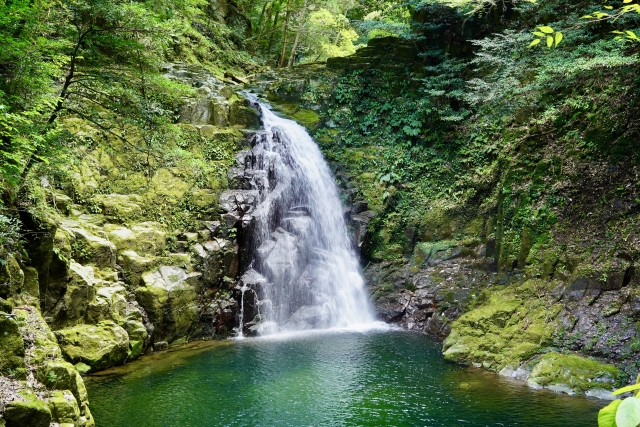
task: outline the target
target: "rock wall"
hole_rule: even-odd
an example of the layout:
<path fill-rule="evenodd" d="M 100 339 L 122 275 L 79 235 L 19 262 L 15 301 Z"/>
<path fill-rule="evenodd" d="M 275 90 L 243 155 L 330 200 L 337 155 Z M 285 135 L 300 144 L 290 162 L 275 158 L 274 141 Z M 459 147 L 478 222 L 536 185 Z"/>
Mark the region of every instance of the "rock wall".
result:
<path fill-rule="evenodd" d="M 236 325 L 238 305 L 233 295 L 240 259 L 236 227 L 221 214 L 219 197 L 227 186 L 227 172 L 232 158 L 246 143 L 245 134 L 259 123 L 257 114 L 237 92 L 238 84 L 220 80 L 198 67 L 170 63 L 164 70 L 169 78 L 195 87 L 194 97 L 186 98 L 179 108 L 177 128 L 183 132 L 175 147 L 167 146 L 166 151 L 188 149 L 190 154 L 169 157 L 168 162 L 155 164 L 151 176 L 137 168 L 142 156 L 111 140 L 101 140 L 87 122 L 72 118 L 65 121 L 69 131 L 95 138 L 97 143 L 80 156 L 69 180 L 52 185 L 43 178 L 41 204 L 20 212 L 25 234 L 24 253 L 9 254 L 0 268 L 0 425 L 10 427 L 62 425 L 81 427 L 94 425 L 81 375 L 127 362 L 148 351 L 155 351 L 194 339 L 226 338 Z"/>
<path fill-rule="evenodd" d="M 460 203 L 444 198 L 432 201 L 417 220 L 417 211 L 409 219 L 394 211 L 393 197 L 380 197 L 387 187 L 378 184 L 376 171 L 356 169 L 359 159 L 376 156 L 376 146 L 343 146 L 332 138 L 355 123 L 338 123 L 327 119 L 328 111 L 336 108 L 334 96 L 346 97 L 344 85 L 334 92 L 344 74 L 392 63 L 399 78 L 415 77 L 416 58 L 405 60 L 396 54 L 393 39 L 380 39 L 351 57 L 328 60 L 326 69 L 319 65 L 301 66 L 289 72 L 285 82 L 273 74 L 260 77 L 257 84 L 277 109 L 292 116 L 303 111 L 315 112 L 314 123 L 301 122 L 313 130 L 328 156 L 334 158 L 333 169 L 340 186 L 355 246 L 360 250 L 365 277 L 380 319 L 446 339 L 442 350 L 447 360 L 476 366 L 528 382 L 531 387 L 548 387 L 560 392 L 581 393 L 607 398 L 611 389 L 637 374 L 640 334 L 637 327 L 638 261 L 638 166 L 599 160 L 581 161 L 575 152 L 561 152 L 553 140 L 537 140 L 500 163 L 498 170 L 485 180 L 469 182 L 475 196 Z M 528 201 L 520 190 L 536 185 L 554 194 L 546 199 L 553 206 L 546 232 L 534 227 L 511 228 L 510 221 Z M 538 164 L 531 174 L 523 174 L 520 161 Z M 395 186 L 409 187 L 410 183 L 395 182 Z M 397 224 L 407 224 L 400 232 Z"/>

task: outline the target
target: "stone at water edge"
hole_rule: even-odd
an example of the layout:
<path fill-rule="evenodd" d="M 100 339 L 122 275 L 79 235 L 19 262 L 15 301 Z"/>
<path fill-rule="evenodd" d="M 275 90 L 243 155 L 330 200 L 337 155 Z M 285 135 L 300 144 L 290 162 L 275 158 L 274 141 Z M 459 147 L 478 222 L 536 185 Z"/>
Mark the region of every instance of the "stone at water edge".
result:
<path fill-rule="evenodd" d="M 127 358 L 129 351 L 129 338 L 126 331 L 121 327 L 110 321 L 105 321 L 95 325 L 80 325 L 70 328 L 54 331 L 66 359 L 74 363 L 82 362 L 91 367 L 93 371 L 107 368 L 121 363 Z"/>

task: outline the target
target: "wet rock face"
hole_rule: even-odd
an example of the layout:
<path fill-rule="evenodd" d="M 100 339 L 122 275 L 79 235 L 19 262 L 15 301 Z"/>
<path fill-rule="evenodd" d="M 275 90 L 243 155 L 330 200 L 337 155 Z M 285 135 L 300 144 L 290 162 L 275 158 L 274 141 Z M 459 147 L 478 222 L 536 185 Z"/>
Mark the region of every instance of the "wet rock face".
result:
<path fill-rule="evenodd" d="M 306 261 L 309 257 L 309 248 L 306 240 L 313 225 L 309 210 L 304 206 L 288 206 L 284 195 L 292 189 L 291 174 L 284 162 L 285 151 L 266 151 L 263 145 L 265 136 L 257 134 L 253 137 L 251 150 L 241 152 L 237 157 L 237 166 L 229 170 L 230 181 L 235 183 L 238 189 L 225 191 L 220 198 L 223 222 L 228 227 L 237 227 L 240 231 L 240 271 L 246 271 L 234 290 L 239 308 L 244 303 L 244 334 L 255 334 L 266 325 L 259 325 L 264 319 L 265 311 L 281 310 L 279 316 L 287 319 L 297 309 L 313 302 L 310 297 L 301 296 L 299 283 L 305 271 Z M 283 283 L 289 291 L 285 301 L 272 297 L 273 282 Z M 265 236 L 259 234 L 265 229 L 274 230 Z M 260 227 L 259 222 L 267 225 Z M 295 300 L 293 306 L 288 303 Z"/>

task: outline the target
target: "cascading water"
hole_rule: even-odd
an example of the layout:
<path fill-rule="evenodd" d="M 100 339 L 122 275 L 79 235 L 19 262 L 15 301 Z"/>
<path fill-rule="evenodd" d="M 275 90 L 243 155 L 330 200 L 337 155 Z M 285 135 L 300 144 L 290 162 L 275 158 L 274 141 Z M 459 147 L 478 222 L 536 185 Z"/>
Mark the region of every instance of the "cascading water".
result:
<path fill-rule="evenodd" d="M 264 105 L 253 98 L 252 103 L 260 110 L 263 126 L 253 137 L 250 150 L 241 154 L 236 172 L 244 190 L 226 193 L 227 217 L 242 224 L 241 237 L 246 248 L 243 261 L 246 270 L 238 286 L 240 303 L 243 308 L 238 333 L 265 334 L 286 330 L 292 330 L 355 327 L 375 322 L 365 289 L 357 258 L 348 236 L 338 191 L 330 170 L 316 144 L 303 127 L 292 121 L 278 117 Z"/>

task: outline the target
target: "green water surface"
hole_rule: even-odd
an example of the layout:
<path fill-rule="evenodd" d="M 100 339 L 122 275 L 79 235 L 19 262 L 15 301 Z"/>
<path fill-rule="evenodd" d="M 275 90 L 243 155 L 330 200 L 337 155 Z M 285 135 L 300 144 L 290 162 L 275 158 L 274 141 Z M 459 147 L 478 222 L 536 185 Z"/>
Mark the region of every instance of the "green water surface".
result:
<path fill-rule="evenodd" d="M 570 397 L 543 390 L 533 390 L 525 386 L 479 370 L 467 369 L 442 361 L 440 342 L 420 334 L 397 332 L 359 332 L 321 333 L 284 339 L 249 339 L 212 345 L 208 348 L 156 354 L 133 364 L 124 371 L 115 371 L 99 378 L 90 378 L 87 382 L 91 405 L 98 427 L 195 427 L 218 426 L 498 426 L 565 427 L 596 426 L 597 410 L 607 402 L 581 397 Z"/>

